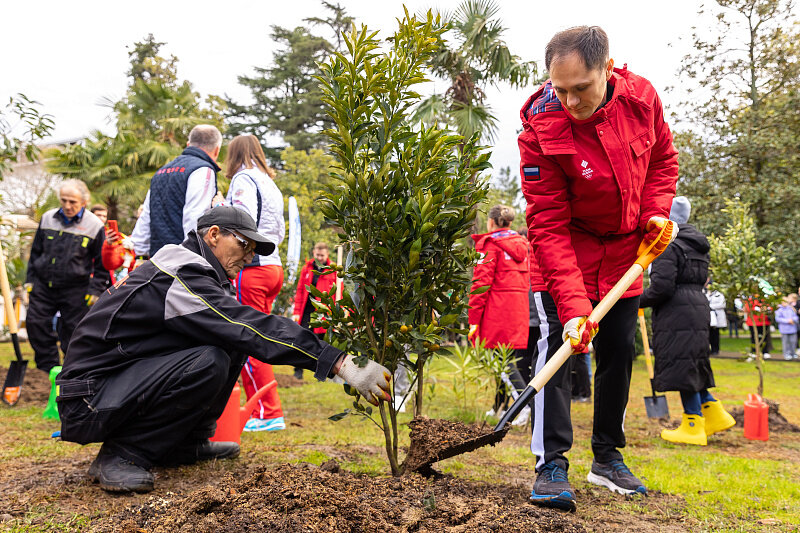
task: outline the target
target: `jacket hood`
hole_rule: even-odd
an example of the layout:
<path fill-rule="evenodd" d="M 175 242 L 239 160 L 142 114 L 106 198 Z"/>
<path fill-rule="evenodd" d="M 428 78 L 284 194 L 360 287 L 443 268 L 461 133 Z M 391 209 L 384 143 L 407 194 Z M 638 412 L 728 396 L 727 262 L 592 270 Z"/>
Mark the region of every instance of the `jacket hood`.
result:
<path fill-rule="evenodd" d="M 691 224 L 678 224 L 679 231 L 676 239 L 683 242 L 699 252 L 704 254 L 709 252 L 710 246 L 706 236 L 698 230 Z"/>
<path fill-rule="evenodd" d="M 502 229 L 491 233 L 481 234 L 473 234 L 472 237 L 476 244 L 476 250 L 483 251 L 490 242 L 497 246 L 505 252 L 517 263 L 523 262 L 528 255 L 528 245 L 526 240 L 514 230 Z"/>

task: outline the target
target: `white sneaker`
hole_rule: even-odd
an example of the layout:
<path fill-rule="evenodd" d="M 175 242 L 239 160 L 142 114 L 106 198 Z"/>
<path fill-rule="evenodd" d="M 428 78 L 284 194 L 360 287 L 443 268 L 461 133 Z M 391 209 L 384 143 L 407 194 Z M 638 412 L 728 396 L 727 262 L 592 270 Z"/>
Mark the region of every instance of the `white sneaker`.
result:
<path fill-rule="evenodd" d="M 764 353 L 763 356 L 764 359 L 771 359 L 771 354 L 769 353 Z"/>
<path fill-rule="evenodd" d="M 531 411 L 530 406 L 525 406 L 517 417 L 512 423 L 513 426 L 523 426 L 527 425 L 527 424 L 530 419 Z"/>
<path fill-rule="evenodd" d="M 486 410 L 485 416 L 490 417 L 496 416 L 495 415 L 495 411 L 493 408 L 487 411 Z"/>

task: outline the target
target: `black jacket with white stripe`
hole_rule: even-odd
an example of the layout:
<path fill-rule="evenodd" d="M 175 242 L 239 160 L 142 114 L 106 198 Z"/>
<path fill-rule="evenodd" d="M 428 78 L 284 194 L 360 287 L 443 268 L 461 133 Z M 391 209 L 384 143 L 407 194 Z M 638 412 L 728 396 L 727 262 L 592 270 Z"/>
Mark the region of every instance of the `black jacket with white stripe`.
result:
<path fill-rule="evenodd" d="M 77 327 L 70 343 L 59 380 L 78 379 L 99 379 L 123 369 L 139 359 L 164 355 L 189 348 L 211 345 L 219 347 L 228 353 L 234 362 L 243 364 L 248 355 L 270 364 L 291 365 L 315 371 L 315 375 L 320 381 L 331 375 L 333 366 L 343 352 L 319 340 L 311 331 L 301 327 L 288 318 L 263 313 L 240 303 L 235 299 L 232 286 L 220 264 L 208 246 L 192 231 L 181 245 L 167 245 L 157 252 L 152 258 L 105 292 Z"/>

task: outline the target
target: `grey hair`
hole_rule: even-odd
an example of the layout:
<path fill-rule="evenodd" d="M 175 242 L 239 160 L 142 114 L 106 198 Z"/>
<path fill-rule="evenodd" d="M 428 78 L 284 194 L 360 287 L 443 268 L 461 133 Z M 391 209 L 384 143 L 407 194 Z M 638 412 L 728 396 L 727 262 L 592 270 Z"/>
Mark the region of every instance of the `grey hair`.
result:
<path fill-rule="evenodd" d="M 67 179 L 60 184 L 58 188 L 59 196 L 64 187 L 70 187 L 77 190 L 85 203 L 88 203 L 90 199 L 90 193 L 88 188 L 84 182 L 78 179 Z"/>
<path fill-rule="evenodd" d="M 219 130 L 215 126 L 208 124 L 202 124 L 194 127 L 189 134 L 188 142 L 189 146 L 194 146 L 210 152 L 221 146 L 222 142 L 222 136 Z"/>
<path fill-rule="evenodd" d="M 210 229 L 212 227 L 210 226 L 206 227 L 205 227 L 198 229 L 196 229 L 196 233 L 201 239 L 205 237 Z"/>
<path fill-rule="evenodd" d="M 608 37 L 604 30 L 598 26 L 578 26 L 556 33 L 547 44 L 545 52 L 545 67 L 549 71 L 553 62 L 576 52 L 581 58 L 587 70 L 604 69 L 609 56 L 609 44 Z"/>
<path fill-rule="evenodd" d="M 515 211 L 512 207 L 500 204 L 491 207 L 488 213 L 488 217 L 494 221 L 499 227 L 503 228 L 508 227 L 515 217 Z"/>

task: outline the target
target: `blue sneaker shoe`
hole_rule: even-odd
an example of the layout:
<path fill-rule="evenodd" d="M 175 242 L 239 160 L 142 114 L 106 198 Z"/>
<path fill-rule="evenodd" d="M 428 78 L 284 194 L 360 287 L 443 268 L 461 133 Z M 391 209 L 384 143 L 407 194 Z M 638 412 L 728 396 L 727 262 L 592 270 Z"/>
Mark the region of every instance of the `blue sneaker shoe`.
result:
<path fill-rule="evenodd" d="M 286 427 L 283 416 L 271 419 L 263 419 L 253 418 L 249 419 L 245 425 L 244 430 L 246 432 L 271 431 L 284 430 Z"/>
<path fill-rule="evenodd" d="M 559 509 L 574 512 L 576 508 L 574 492 L 569 482 L 567 471 L 554 461 L 545 464 L 539 472 L 529 499 L 531 503 L 541 506 Z"/>
<path fill-rule="evenodd" d="M 614 492 L 625 495 L 638 494 L 646 495 L 647 491 L 642 482 L 635 476 L 631 472 L 622 460 L 614 460 L 607 463 L 600 463 L 594 460 L 587 480 L 591 483 L 605 487 Z"/>

